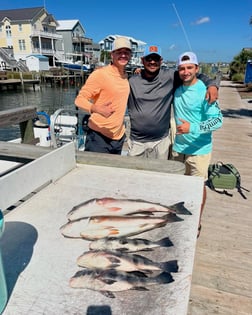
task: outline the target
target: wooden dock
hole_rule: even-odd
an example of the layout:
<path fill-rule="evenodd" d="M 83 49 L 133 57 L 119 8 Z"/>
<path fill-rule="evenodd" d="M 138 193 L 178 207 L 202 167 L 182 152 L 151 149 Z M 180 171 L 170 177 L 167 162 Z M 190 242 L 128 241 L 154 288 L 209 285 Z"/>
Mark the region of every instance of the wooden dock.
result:
<path fill-rule="evenodd" d="M 241 173 L 242 185 L 251 191 L 245 194 L 248 200 L 243 199 L 237 191 L 233 190 L 233 197 L 216 193 L 208 189 L 207 200 L 202 219 L 202 231 L 197 244 L 188 315 L 252 315 L 252 309 L 252 224 L 252 213 L 251 206 L 252 192 L 252 160 L 251 156 L 252 148 L 252 100 L 241 100 L 235 85 L 227 81 L 222 81 L 219 93 L 219 100 L 224 116 L 224 123 L 222 128 L 214 133 L 214 145 L 212 162 L 221 161 L 234 164 Z"/>
<path fill-rule="evenodd" d="M 38 79 L 6 79 L 4 80 L 0 80 L 0 90 L 5 89 L 9 90 L 10 89 L 15 90 L 19 87 L 23 88 L 30 86 L 35 90 L 35 86 L 40 84 L 40 80 Z"/>

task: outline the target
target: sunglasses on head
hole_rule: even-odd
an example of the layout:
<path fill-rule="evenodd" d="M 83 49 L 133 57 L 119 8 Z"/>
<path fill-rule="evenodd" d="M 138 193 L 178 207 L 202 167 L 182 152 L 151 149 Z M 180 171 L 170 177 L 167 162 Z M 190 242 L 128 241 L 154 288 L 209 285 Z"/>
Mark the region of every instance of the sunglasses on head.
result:
<path fill-rule="evenodd" d="M 161 58 L 159 55 L 155 54 L 151 55 L 144 57 L 144 60 L 148 62 L 152 61 L 159 62 Z"/>

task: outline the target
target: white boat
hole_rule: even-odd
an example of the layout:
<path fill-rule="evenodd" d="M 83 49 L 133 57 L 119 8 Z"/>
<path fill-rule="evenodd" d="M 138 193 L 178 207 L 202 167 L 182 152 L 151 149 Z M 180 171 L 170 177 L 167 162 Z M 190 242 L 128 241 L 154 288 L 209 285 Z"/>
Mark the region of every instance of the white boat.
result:
<path fill-rule="evenodd" d="M 62 63 L 63 68 L 67 70 L 77 72 L 75 71 L 80 72 L 82 72 L 80 71 L 86 72 L 90 71 L 90 65 L 86 64 L 82 64 L 82 65 L 78 63 Z"/>
<path fill-rule="evenodd" d="M 57 110 L 51 115 L 48 115 L 46 112 L 42 111 L 37 112 L 37 118 L 33 122 L 33 126 L 34 138 L 37 140 L 36 145 L 42 147 L 54 148 L 58 148 L 68 143 L 73 142 L 75 147 L 75 150 L 80 151 L 84 151 L 85 147 L 85 137 L 86 133 L 89 114 L 83 114 L 79 116 L 78 110 L 69 110 L 61 108 Z M 5 175 L 22 166 L 25 163 L 0 159 L 0 177 Z M 21 143 L 21 138 L 17 138 L 9 141 L 7 141 L 13 143 Z"/>
<path fill-rule="evenodd" d="M 80 118 L 78 110 L 70 110 L 61 108 L 57 110 L 50 116 L 45 112 L 37 112 L 37 118 L 34 122 L 33 127 L 34 133 L 34 137 L 40 141 L 36 145 L 47 147 L 51 147 L 56 148 L 61 146 L 66 143 L 74 141 L 77 150 L 84 151 L 85 137 L 89 115 L 84 113 Z"/>

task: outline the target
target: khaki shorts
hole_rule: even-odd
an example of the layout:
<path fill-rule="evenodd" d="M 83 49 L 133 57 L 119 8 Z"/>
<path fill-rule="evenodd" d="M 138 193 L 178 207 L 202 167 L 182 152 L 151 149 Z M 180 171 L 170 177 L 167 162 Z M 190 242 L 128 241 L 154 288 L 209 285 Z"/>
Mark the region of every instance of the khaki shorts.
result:
<path fill-rule="evenodd" d="M 210 163 L 211 157 L 211 153 L 210 153 L 203 155 L 188 155 L 180 153 L 178 153 L 178 156 L 174 157 L 174 160 L 182 162 L 185 164 L 185 175 L 198 176 L 204 177 L 206 180 L 208 177 L 208 168 Z"/>
<path fill-rule="evenodd" d="M 161 139 L 161 140 L 142 143 L 143 142 L 139 142 L 129 139 L 128 140 L 128 146 L 129 150 L 128 155 L 131 156 L 136 156 L 146 158 L 160 159 L 164 159 L 166 160 L 168 159 L 168 155 L 170 143 L 170 137 L 168 136 Z"/>

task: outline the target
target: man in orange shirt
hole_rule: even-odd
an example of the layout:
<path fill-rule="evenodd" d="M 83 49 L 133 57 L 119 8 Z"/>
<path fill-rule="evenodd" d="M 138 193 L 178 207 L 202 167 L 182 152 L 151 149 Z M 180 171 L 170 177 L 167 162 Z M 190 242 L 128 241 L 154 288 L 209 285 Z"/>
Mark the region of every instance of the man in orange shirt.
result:
<path fill-rule="evenodd" d="M 96 70 L 90 74 L 86 82 L 81 89 L 75 100 L 76 106 L 90 113 L 90 117 L 88 123 L 88 129 L 86 137 L 85 151 L 116 154 L 121 154 L 122 149 L 125 138 L 125 133 L 124 118 L 126 110 L 127 102 L 130 90 L 127 73 L 125 72 L 125 68 L 131 57 L 131 43 L 126 37 L 117 37 L 114 41 L 111 56 L 112 60 L 111 64 Z"/>

